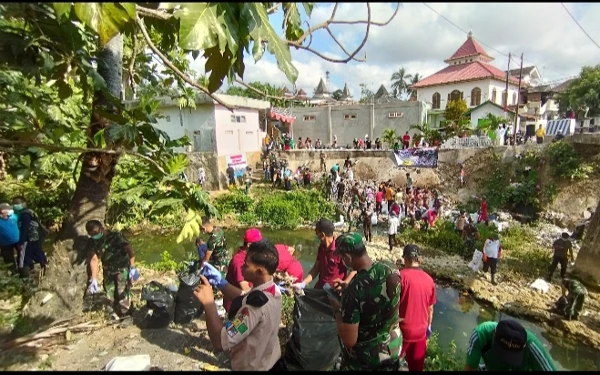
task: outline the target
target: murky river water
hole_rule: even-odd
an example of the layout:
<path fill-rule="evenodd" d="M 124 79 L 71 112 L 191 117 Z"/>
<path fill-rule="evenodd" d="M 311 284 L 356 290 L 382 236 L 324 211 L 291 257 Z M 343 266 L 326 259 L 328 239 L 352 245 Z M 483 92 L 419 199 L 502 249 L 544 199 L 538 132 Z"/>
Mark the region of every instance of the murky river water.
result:
<path fill-rule="evenodd" d="M 460 291 L 449 287 L 437 286 L 437 301 L 433 323 L 433 329 L 439 331 L 440 344 L 445 346 L 453 340 L 461 351 L 466 351 L 468 339 L 473 328 L 478 324 L 485 321 L 498 321 L 509 316 L 488 307 L 480 305 L 468 296 L 464 296 Z M 560 369 L 571 370 L 598 370 L 600 366 L 600 353 L 581 344 L 572 345 L 565 342 L 563 338 L 554 337 L 540 327 L 530 322 L 519 319 L 525 327 L 536 333 L 538 337 L 550 352 Z M 147 233 L 127 236 L 132 242 L 136 251 L 136 258 L 149 263 L 159 261 L 161 252 L 168 250 L 176 261 L 186 259 L 188 255 L 196 252 L 193 243 L 179 244 L 175 241 L 177 234 L 164 234 Z M 315 261 L 318 243 L 313 230 L 305 229 L 277 231 L 262 229 L 263 236 L 267 238 L 274 243 L 283 243 L 297 248 L 300 244 L 302 249 L 298 254 L 306 273 Z M 229 249 L 235 249 L 242 244 L 244 230 L 226 231 L 226 237 Z"/>

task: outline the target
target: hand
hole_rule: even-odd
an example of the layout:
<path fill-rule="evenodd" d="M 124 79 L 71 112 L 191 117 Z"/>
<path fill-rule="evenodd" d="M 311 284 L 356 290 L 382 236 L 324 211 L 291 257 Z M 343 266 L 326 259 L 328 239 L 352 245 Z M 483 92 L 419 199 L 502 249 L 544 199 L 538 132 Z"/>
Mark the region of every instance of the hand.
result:
<path fill-rule="evenodd" d="M 305 282 L 300 282 L 302 283 L 296 283 L 292 284 L 292 288 L 296 290 L 303 290 L 306 286 Z"/>
<path fill-rule="evenodd" d="M 341 293 L 348 285 L 349 284 L 345 281 L 340 279 L 335 279 L 333 282 L 333 287 L 336 292 Z"/>
<path fill-rule="evenodd" d="M 201 271 L 202 275 L 208 280 L 209 284 L 214 286 L 221 290 L 228 283 L 223 277 L 219 270 L 209 263 L 205 262 Z"/>
<path fill-rule="evenodd" d="M 200 274 L 201 283 L 200 284 L 193 293 L 199 302 L 204 306 L 211 303 L 214 303 L 214 296 L 212 288 L 210 283 L 208 279 Z"/>
<path fill-rule="evenodd" d="M 426 332 L 426 338 L 428 339 L 430 338 L 432 334 L 432 330 L 431 325 L 429 325 Z"/>
<path fill-rule="evenodd" d="M 90 283 L 89 287 L 88 288 L 88 292 L 93 295 L 94 294 L 98 293 L 99 290 L 97 280 L 94 278 L 93 278 Z"/>
<path fill-rule="evenodd" d="M 139 270 L 134 266 L 130 268 L 129 273 L 129 279 L 133 281 L 137 281 L 139 279 L 140 275 Z"/>

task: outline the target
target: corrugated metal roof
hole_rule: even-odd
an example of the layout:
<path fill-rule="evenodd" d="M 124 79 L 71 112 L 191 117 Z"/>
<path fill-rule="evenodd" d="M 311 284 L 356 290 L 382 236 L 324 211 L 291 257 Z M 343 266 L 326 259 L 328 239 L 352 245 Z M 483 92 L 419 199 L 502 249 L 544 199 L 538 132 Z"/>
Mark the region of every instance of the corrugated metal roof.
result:
<path fill-rule="evenodd" d="M 466 64 L 451 65 L 428 77 L 418 82 L 414 85 L 410 86 L 410 88 L 416 88 L 468 81 L 479 79 L 492 78 L 504 81 L 506 78 L 506 73 L 501 70 L 481 61 L 477 61 Z M 509 81 L 518 85 L 518 81 L 511 77 Z"/>

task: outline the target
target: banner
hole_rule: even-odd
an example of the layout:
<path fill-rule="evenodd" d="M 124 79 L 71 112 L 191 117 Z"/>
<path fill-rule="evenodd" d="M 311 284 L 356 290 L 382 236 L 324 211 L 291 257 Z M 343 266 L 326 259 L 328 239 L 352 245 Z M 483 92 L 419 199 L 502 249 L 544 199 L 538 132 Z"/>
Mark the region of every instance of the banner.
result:
<path fill-rule="evenodd" d="M 436 168 L 438 163 L 438 149 L 435 147 L 429 147 L 427 148 L 411 148 L 402 150 L 394 151 L 395 158 L 399 167 L 431 168 Z"/>
<path fill-rule="evenodd" d="M 243 176 L 245 169 L 247 166 L 246 153 L 242 154 L 226 156 L 226 161 L 227 167 L 232 166 L 234 170 L 234 176 L 237 178 Z"/>

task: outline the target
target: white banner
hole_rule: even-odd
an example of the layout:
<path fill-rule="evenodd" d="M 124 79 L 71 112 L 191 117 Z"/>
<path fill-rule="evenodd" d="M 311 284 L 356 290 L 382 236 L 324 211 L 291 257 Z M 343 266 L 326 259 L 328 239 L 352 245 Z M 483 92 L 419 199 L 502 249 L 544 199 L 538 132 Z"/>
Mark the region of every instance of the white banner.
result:
<path fill-rule="evenodd" d="M 236 178 L 242 176 L 243 176 L 246 166 L 247 168 L 247 163 L 246 154 L 244 153 L 242 154 L 226 156 L 226 160 L 227 166 L 231 165 L 235 171 L 234 174 Z"/>

